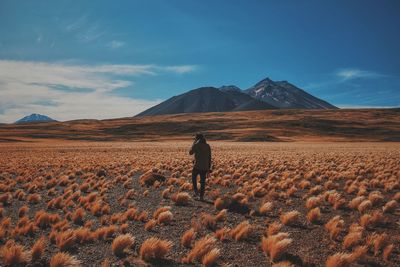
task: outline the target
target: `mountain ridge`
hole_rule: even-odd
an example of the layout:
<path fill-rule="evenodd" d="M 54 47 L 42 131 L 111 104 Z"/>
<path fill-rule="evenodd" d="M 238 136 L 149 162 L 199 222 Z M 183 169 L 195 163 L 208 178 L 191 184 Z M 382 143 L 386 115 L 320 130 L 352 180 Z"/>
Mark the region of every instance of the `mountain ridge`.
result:
<path fill-rule="evenodd" d="M 17 124 L 26 123 L 43 122 L 55 122 L 57 121 L 45 115 L 34 113 L 33 114 L 26 116 L 20 119 L 15 122 Z"/>
<path fill-rule="evenodd" d="M 134 116 L 136 117 L 172 114 L 212 112 L 240 111 L 270 109 L 338 109 L 335 106 L 306 92 L 287 81 L 274 81 L 267 77 L 248 89 L 243 90 L 234 85 L 226 85 L 218 88 L 209 86 L 193 89 L 179 95 L 174 96 Z"/>

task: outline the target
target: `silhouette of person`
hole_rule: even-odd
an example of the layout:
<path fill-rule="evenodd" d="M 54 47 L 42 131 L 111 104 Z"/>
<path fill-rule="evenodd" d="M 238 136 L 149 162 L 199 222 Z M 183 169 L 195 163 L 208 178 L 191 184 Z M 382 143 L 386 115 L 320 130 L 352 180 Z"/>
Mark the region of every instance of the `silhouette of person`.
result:
<path fill-rule="evenodd" d="M 190 156 L 194 154 L 194 164 L 192 172 L 192 177 L 193 189 L 196 196 L 198 196 L 199 194 L 197 186 L 197 176 L 200 175 L 200 199 L 202 202 L 204 199 L 205 186 L 206 178 L 211 171 L 211 149 L 205 138 L 203 134 L 197 132 L 195 139 L 191 148 L 189 152 Z"/>

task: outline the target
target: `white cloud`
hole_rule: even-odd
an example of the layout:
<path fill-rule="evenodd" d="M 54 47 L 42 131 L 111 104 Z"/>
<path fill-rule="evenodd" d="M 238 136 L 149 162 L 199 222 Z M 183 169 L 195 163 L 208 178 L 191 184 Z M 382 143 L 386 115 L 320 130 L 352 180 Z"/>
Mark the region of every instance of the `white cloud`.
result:
<path fill-rule="evenodd" d="M 115 95 L 113 90 L 132 86 L 132 82 L 126 79 L 126 76 L 133 77 L 141 75 L 156 75 L 163 72 L 176 73 L 185 73 L 195 70 L 192 66 L 127 65 L 110 64 L 96 65 L 85 65 L 61 63 L 54 63 L 23 61 L 0 60 L 0 122 L 12 122 L 26 115 L 33 113 L 41 113 L 59 120 L 66 120 L 86 118 L 100 119 L 132 116 L 160 102 L 160 100 L 152 100 L 136 99 Z"/>
<path fill-rule="evenodd" d="M 198 69 L 198 66 L 194 65 L 184 65 L 182 66 L 168 66 L 164 68 L 167 71 L 174 72 L 179 74 L 183 74 L 195 71 Z"/>
<path fill-rule="evenodd" d="M 335 105 L 342 109 L 377 109 L 394 108 L 398 108 L 400 107 L 400 103 L 398 106 L 394 106 L 374 105 L 360 105 L 344 104 Z"/>
<path fill-rule="evenodd" d="M 110 42 L 108 46 L 113 49 L 116 49 L 121 47 L 125 45 L 125 42 L 114 40 Z"/>
<path fill-rule="evenodd" d="M 336 70 L 336 75 L 344 81 L 359 78 L 373 78 L 384 77 L 385 75 L 372 71 L 363 70 L 352 68 L 348 68 L 346 69 L 341 69 L 337 71 Z"/>

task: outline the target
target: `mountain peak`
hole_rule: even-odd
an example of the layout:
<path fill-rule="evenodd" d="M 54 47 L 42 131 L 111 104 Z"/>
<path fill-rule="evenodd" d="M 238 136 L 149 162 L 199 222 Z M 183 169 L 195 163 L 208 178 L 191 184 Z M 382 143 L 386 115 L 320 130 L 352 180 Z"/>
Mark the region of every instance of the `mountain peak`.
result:
<path fill-rule="evenodd" d="M 26 116 L 16 121 L 15 123 L 21 123 L 38 122 L 46 122 L 57 121 L 45 115 L 37 114 L 38 113 L 33 113 L 33 114 Z"/>
<path fill-rule="evenodd" d="M 224 92 L 234 91 L 239 92 L 241 92 L 241 89 L 238 87 L 234 85 L 224 85 L 218 88 L 218 89 Z"/>
<path fill-rule="evenodd" d="M 257 99 L 267 103 L 278 108 L 283 108 L 312 109 L 334 109 L 338 108 L 329 103 L 311 95 L 287 81 L 273 81 L 267 78 L 247 89 L 244 92 Z"/>
<path fill-rule="evenodd" d="M 257 83 L 256 83 L 255 87 L 263 85 L 269 85 L 274 84 L 274 81 L 272 80 L 268 77 L 266 77 L 266 78 L 262 80 Z"/>

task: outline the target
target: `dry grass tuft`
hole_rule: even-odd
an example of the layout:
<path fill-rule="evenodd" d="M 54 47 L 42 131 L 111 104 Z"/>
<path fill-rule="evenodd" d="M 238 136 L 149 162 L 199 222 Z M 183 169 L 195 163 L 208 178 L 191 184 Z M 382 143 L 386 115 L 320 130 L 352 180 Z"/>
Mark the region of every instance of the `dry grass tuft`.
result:
<path fill-rule="evenodd" d="M 43 236 L 37 240 L 32 247 L 31 252 L 32 262 L 34 262 L 42 258 L 46 245 L 46 240 Z"/>
<path fill-rule="evenodd" d="M 85 214 L 85 210 L 82 208 L 78 208 L 78 209 L 74 211 L 71 218 L 74 223 L 80 225 L 82 225 L 84 222 L 83 217 L 84 219 Z"/>
<path fill-rule="evenodd" d="M 189 253 L 187 256 L 182 259 L 183 263 L 193 263 L 193 261 L 197 260 L 201 260 L 204 256 L 214 248 L 216 241 L 217 240 L 213 237 L 208 235 L 202 238 L 196 242 L 193 248 Z"/>
<path fill-rule="evenodd" d="M 274 262 L 280 259 L 283 254 L 285 253 L 292 242 L 292 239 L 288 238 L 290 234 L 286 233 L 282 233 L 282 232 L 275 235 L 273 235 L 266 237 L 262 237 L 262 244 L 261 244 L 263 252 L 269 257 L 271 262 Z"/>
<path fill-rule="evenodd" d="M 78 260 L 73 256 L 67 253 L 60 252 L 54 255 L 53 255 L 50 261 L 50 267 L 80 267 L 81 265 L 80 261 Z"/>
<path fill-rule="evenodd" d="M 148 262 L 148 261 L 157 260 L 163 259 L 167 253 L 171 250 L 172 246 L 172 241 L 162 240 L 158 238 L 152 237 L 144 241 L 140 248 L 140 255 L 141 259 Z"/>
<path fill-rule="evenodd" d="M 272 211 L 273 207 L 273 203 L 271 202 L 267 202 L 263 204 L 259 209 L 259 213 L 262 215 L 266 215 L 267 213 Z"/>
<path fill-rule="evenodd" d="M 191 245 L 194 240 L 196 236 L 196 231 L 192 228 L 191 228 L 184 233 L 181 238 L 181 245 L 188 248 L 192 246 Z"/>
<path fill-rule="evenodd" d="M 216 230 L 214 236 L 215 234 L 215 236 L 218 240 L 222 241 L 226 239 L 227 239 L 227 237 L 229 233 L 230 229 L 229 228 L 223 227 L 223 228 Z"/>
<path fill-rule="evenodd" d="M 248 238 L 253 231 L 253 229 L 249 222 L 248 221 L 244 221 L 242 222 L 230 231 L 230 234 L 232 238 L 236 241 L 239 241 Z"/>
<path fill-rule="evenodd" d="M 55 236 L 56 246 L 62 251 L 64 251 L 72 249 L 75 244 L 76 239 L 75 232 L 72 230 L 67 230 L 67 231 L 59 233 Z"/>
<path fill-rule="evenodd" d="M 227 217 L 227 214 L 228 210 L 226 209 L 222 209 L 222 211 L 221 209 L 215 217 L 215 219 L 217 222 L 224 221 L 225 221 Z"/>
<path fill-rule="evenodd" d="M 280 231 L 283 226 L 281 223 L 277 222 L 272 222 L 274 223 L 271 223 L 268 227 L 266 232 L 267 236 L 275 235 L 276 234 Z"/>
<path fill-rule="evenodd" d="M 125 235 L 120 235 L 113 240 L 112 245 L 112 250 L 115 255 L 119 257 L 123 257 L 125 254 L 127 249 L 131 248 L 133 245 L 135 241 L 135 239 L 132 235 L 128 234 L 123 234 Z"/>
<path fill-rule="evenodd" d="M 320 208 L 317 207 L 312 209 L 307 213 L 307 218 L 308 222 L 313 223 L 318 223 L 320 221 L 321 215 Z"/>
<path fill-rule="evenodd" d="M 344 220 L 338 215 L 328 221 L 325 225 L 326 230 L 328 231 L 332 240 L 336 240 L 338 236 L 343 229 L 344 225 Z"/>
<path fill-rule="evenodd" d="M 386 213 L 392 213 L 396 210 L 398 206 L 398 202 L 396 200 L 392 200 L 388 202 L 387 202 L 383 208 L 383 212 Z"/>
<path fill-rule="evenodd" d="M 336 253 L 336 254 L 329 256 L 326 262 L 325 266 L 328 267 L 350 267 L 350 266 L 352 262 L 352 255 L 348 253 Z"/>
<path fill-rule="evenodd" d="M 8 266 L 18 266 L 28 262 L 28 254 L 25 250 L 23 246 L 16 244 L 13 240 L 9 240 L 0 250 L 0 255 L 2 259 L 4 264 Z"/>
<path fill-rule="evenodd" d="M 390 257 L 390 255 L 391 255 L 394 248 L 394 246 L 395 245 L 391 244 L 389 245 L 388 245 L 384 248 L 383 253 L 383 257 L 385 261 L 389 261 Z"/>
<path fill-rule="evenodd" d="M 215 217 L 207 213 L 202 213 L 201 216 L 201 221 L 202 225 L 211 230 L 215 230 L 217 221 Z"/>
<path fill-rule="evenodd" d="M 157 218 L 157 222 L 160 224 L 168 224 L 172 221 L 173 217 L 173 214 L 168 210 L 166 211 L 164 211 L 159 214 Z"/>
<path fill-rule="evenodd" d="M 370 209 L 372 208 L 372 202 L 369 200 L 365 200 L 359 204 L 357 208 L 360 213 L 364 213 Z"/>
<path fill-rule="evenodd" d="M 173 195 L 172 195 L 171 199 L 174 201 L 175 205 L 180 206 L 184 206 L 188 205 L 191 198 L 189 194 L 186 192 L 180 192 Z"/>
<path fill-rule="evenodd" d="M 220 255 L 220 250 L 217 248 L 213 248 L 213 249 L 208 252 L 208 253 L 204 255 L 201 261 L 204 266 L 207 267 L 215 266 L 218 259 Z"/>
<path fill-rule="evenodd" d="M 295 267 L 295 265 L 288 261 L 281 261 L 283 262 L 279 262 L 272 265 L 272 267 Z"/>
<path fill-rule="evenodd" d="M 294 225 L 299 223 L 300 213 L 300 212 L 294 210 L 285 213 L 280 216 L 281 222 L 285 225 Z"/>
<path fill-rule="evenodd" d="M 153 219 L 150 220 L 146 223 L 144 227 L 146 231 L 152 231 L 153 229 L 157 224 L 157 220 Z"/>

